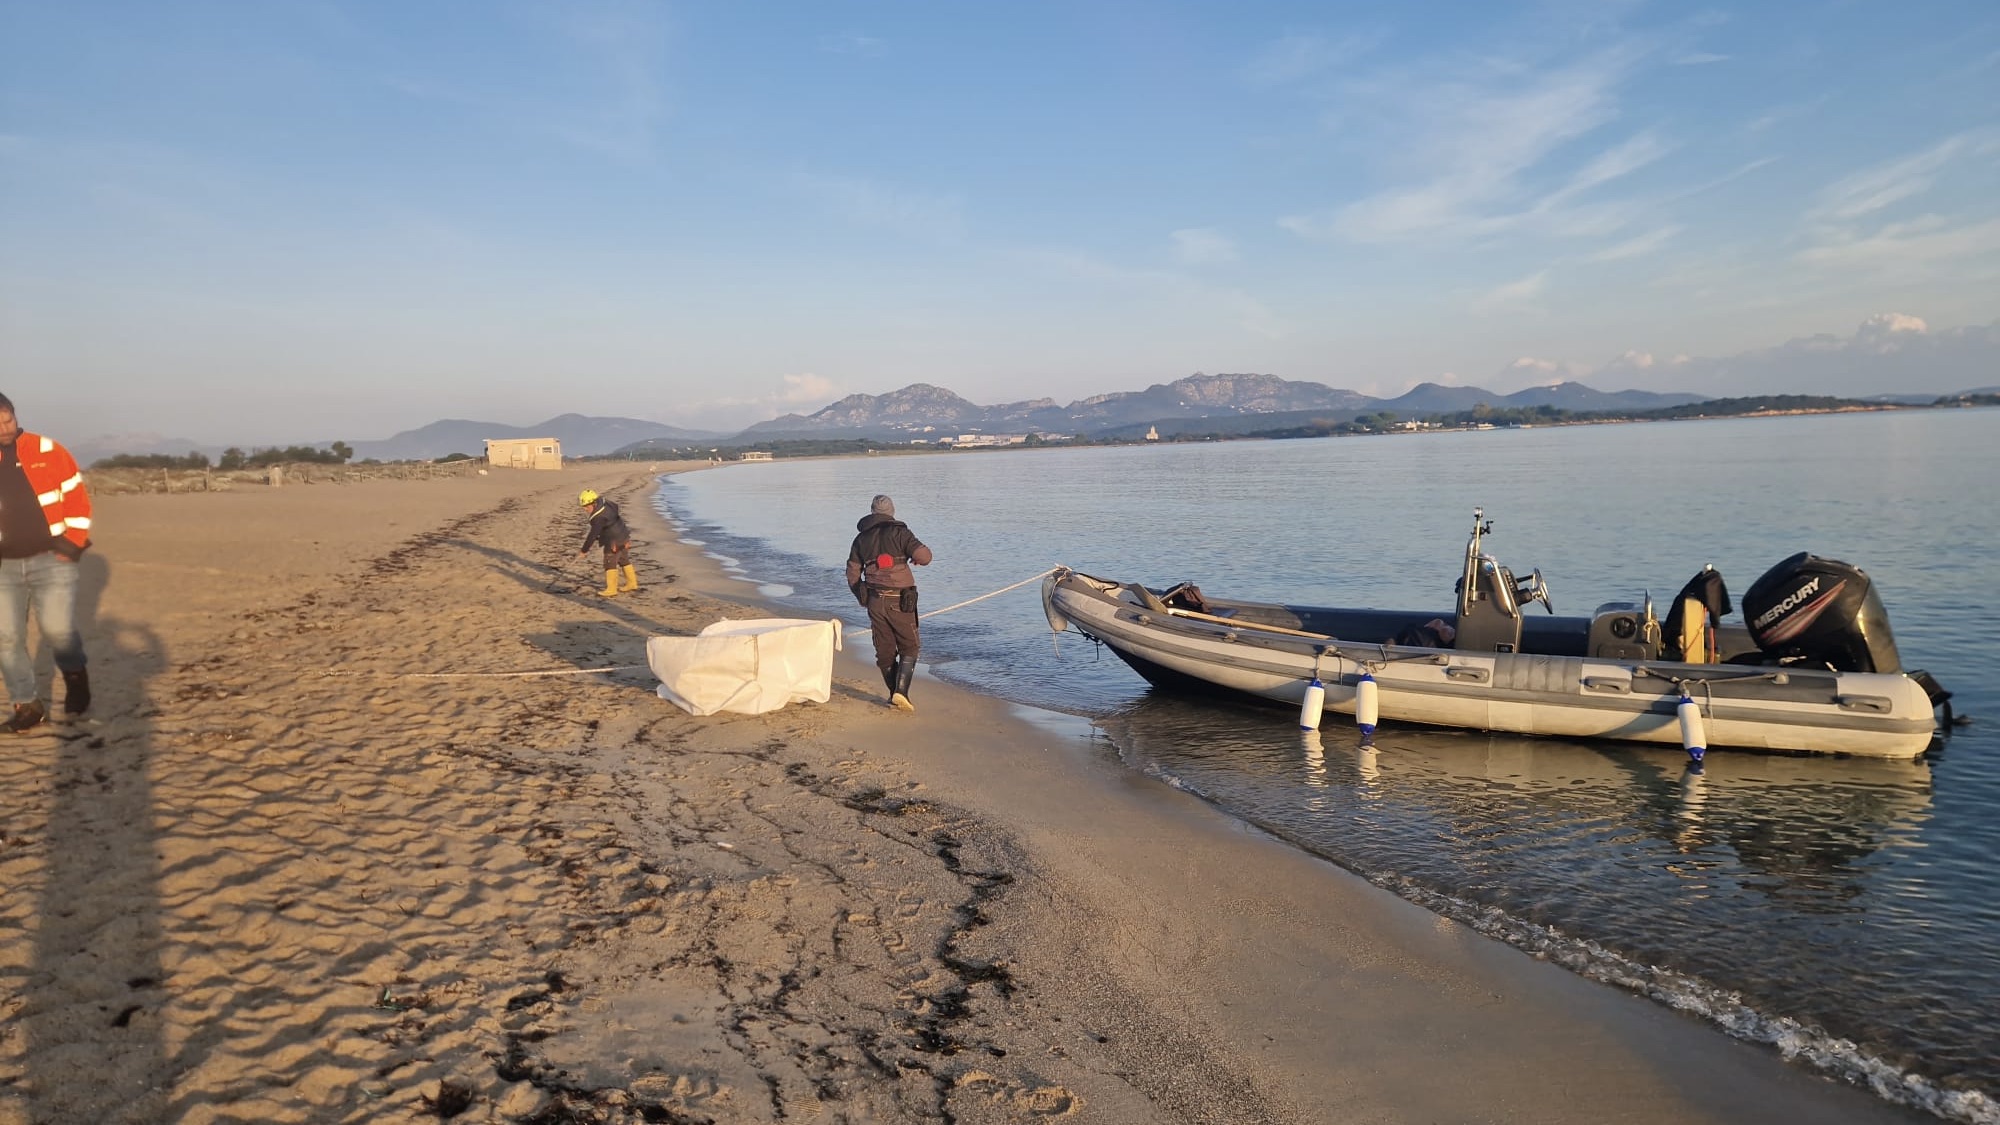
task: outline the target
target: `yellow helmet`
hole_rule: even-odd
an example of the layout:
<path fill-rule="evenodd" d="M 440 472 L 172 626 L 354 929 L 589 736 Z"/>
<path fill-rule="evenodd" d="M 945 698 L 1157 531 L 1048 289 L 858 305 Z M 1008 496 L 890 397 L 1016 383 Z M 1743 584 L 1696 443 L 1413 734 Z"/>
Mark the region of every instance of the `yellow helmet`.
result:
<path fill-rule="evenodd" d="M 586 489 L 580 493 L 579 502 L 581 506 L 588 507 L 595 503 L 599 498 L 599 494 L 592 490 Z"/>

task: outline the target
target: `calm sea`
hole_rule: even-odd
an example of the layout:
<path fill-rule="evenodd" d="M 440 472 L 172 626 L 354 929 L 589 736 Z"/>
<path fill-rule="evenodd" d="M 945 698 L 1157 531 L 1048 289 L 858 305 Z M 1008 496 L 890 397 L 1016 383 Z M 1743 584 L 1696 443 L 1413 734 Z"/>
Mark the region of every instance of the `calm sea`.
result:
<path fill-rule="evenodd" d="M 866 627 L 839 574 L 856 521 L 881 491 L 938 557 L 919 577 L 926 613 L 1016 583 L 1054 565 L 1157 586 L 1188 580 L 1225 597 L 1447 611 L 1475 505 L 1497 524 L 1486 548 L 1518 574 L 1539 567 L 1562 614 L 1587 614 L 1606 601 L 1664 600 L 1707 563 L 1740 595 L 1766 569 L 1800 549 L 1860 565 L 1877 583 L 1907 667 L 1930 669 L 1972 720 L 1915 763 L 1713 752 L 1704 774 L 1688 776 L 1679 750 L 1388 727 L 1364 750 L 1342 716 L 1304 737 L 1286 710 L 1159 697 L 1112 655 L 1076 634 L 1050 635 L 1033 584 L 924 621 L 926 670 L 969 688 L 1091 719 L 1126 763 L 1433 909 L 1558 963 L 1706 1018 L 1728 1032 L 1951 1120 L 2000 1122 L 2000 528 L 1991 498 L 2000 476 L 2000 410 L 1960 410 L 1554 428 L 1382 437 L 893 456 L 747 465 L 667 478 L 659 500 L 682 534 L 780 602 Z"/>

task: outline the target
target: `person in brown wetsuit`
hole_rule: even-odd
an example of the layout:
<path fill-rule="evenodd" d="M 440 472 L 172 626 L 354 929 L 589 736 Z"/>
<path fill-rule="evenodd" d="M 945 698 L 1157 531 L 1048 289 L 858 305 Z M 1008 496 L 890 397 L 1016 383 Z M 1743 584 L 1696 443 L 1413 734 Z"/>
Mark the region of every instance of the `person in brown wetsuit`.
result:
<path fill-rule="evenodd" d="M 920 647 L 917 591 L 910 565 L 928 566 L 934 555 L 895 515 L 893 500 L 887 494 L 874 496 L 870 512 L 859 521 L 846 566 L 846 581 L 859 602 L 868 609 L 877 663 L 890 694 L 889 705 L 908 712 L 915 709 L 908 696 Z"/>

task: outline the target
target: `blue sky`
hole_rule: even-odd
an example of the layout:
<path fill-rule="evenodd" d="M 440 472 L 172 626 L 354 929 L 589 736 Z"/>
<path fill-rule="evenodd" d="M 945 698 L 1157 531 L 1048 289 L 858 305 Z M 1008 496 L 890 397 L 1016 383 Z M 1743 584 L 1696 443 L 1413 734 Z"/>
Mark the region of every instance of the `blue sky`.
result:
<path fill-rule="evenodd" d="M 721 429 L 923 380 L 986 403 L 1128 391 L 1193 373 L 1256 371 L 1391 396 L 1424 379 L 1511 391 L 1556 378 L 1713 394 L 1795 389 L 1787 379 L 1845 392 L 1953 391 L 2000 376 L 2000 6 L 1989 1 L 1885 3 L 872 3 L 448 2 L 0 0 L 0 383 L 30 425 L 61 435 L 154 432 L 206 442 L 373 439 L 445 416 L 529 424 L 570 410 Z M 1802 368 L 1785 357 L 1852 353 L 1878 361 Z"/>

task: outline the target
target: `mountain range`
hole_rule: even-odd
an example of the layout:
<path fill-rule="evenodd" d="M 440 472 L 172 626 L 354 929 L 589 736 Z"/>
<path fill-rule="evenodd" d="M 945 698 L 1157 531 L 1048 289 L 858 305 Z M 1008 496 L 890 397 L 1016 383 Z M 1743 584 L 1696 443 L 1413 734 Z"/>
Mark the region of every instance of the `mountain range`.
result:
<path fill-rule="evenodd" d="M 1198 374 L 1138 391 L 1092 396 L 1061 407 L 1049 399 L 980 407 L 944 388 L 919 383 L 882 395 L 851 395 L 810 415 L 788 414 L 750 427 L 730 440 L 734 444 L 805 438 L 920 439 L 974 432 L 1085 435 L 1117 434 L 1132 428 L 1157 428 L 1164 435 L 1188 431 L 1245 430 L 1245 418 L 1275 427 L 1316 418 L 1338 421 L 1385 411 L 1405 417 L 1470 410 L 1482 403 L 1498 408 L 1548 405 L 1571 410 L 1640 410 L 1701 401 L 1703 396 L 1642 391 L 1603 392 L 1577 382 L 1562 382 L 1501 396 L 1479 388 L 1424 383 L 1391 400 L 1267 374 Z"/>
<path fill-rule="evenodd" d="M 1234 433 L 1276 429 L 1387 412 L 1403 419 L 1460 412 L 1485 404 L 1497 408 L 1548 406 L 1573 411 L 1639 411 L 1704 401 L 1710 396 L 1638 390 L 1606 392 L 1576 381 L 1557 382 L 1502 395 L 1477 387 L 1423 383 L 1390 399 L 1267 374 L 1197 374 L 1137 391 L 1097 395 L 1059 406 L 1052 398 L 983 406 L 933 384 L 918 383 L 881 395 L 852 394 L 807 415 L 785 414 L 732 434 L 694 430 L 639 419 L 564 414 L 530 427 L 450 418 L 374 441 L 350 441 L 356 460 L 423 460 L 459 453 L 480 456 L 487 438 L 556 437 L 568 456 L 596 456 L 626 452 L 644 456 L 693 445 L 746 445 L 783 440 L 844 440 L 932 441 L 967 433 L 1137 437 L 1154 428 L 1165 438 L 1182 433 Z M 221 450 L 156 435 L 127 434 L 77 443 L 72 449 L 84 464 L 114 453 L 220 454 Z M 1880 401 L 1932 401 L 1936 396 L 1903 394 L 1875 396 Z"/>

